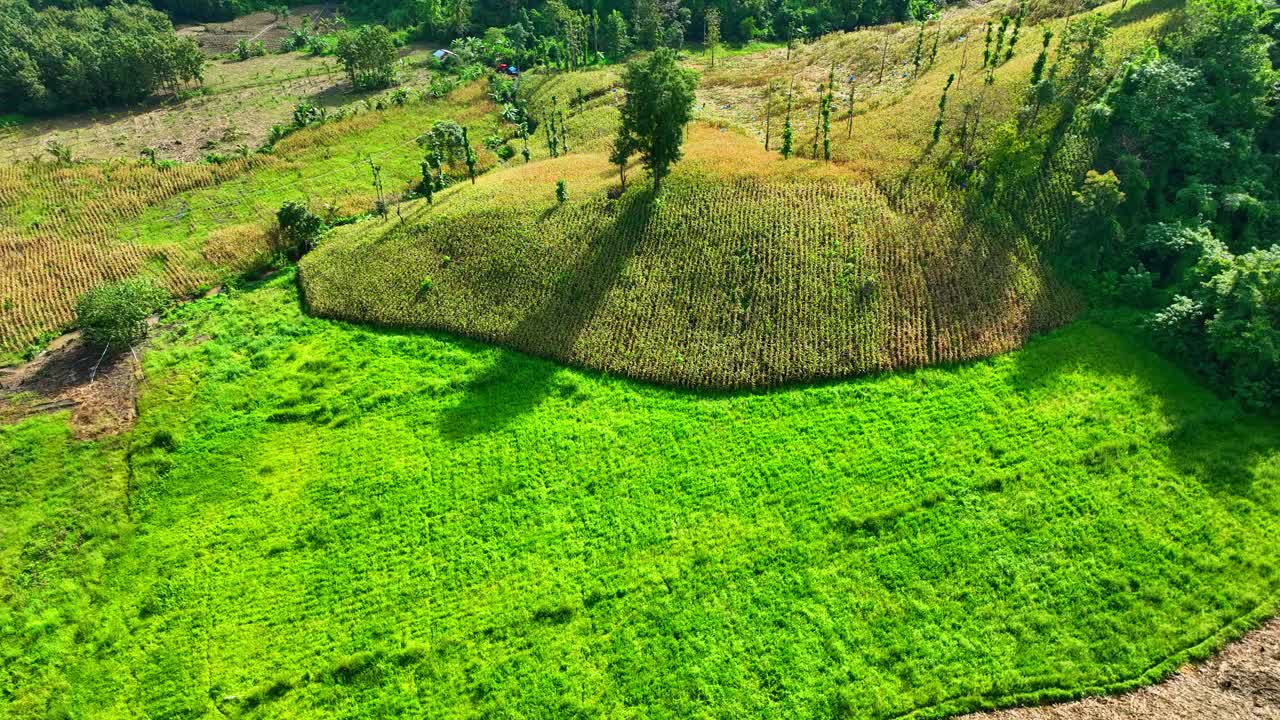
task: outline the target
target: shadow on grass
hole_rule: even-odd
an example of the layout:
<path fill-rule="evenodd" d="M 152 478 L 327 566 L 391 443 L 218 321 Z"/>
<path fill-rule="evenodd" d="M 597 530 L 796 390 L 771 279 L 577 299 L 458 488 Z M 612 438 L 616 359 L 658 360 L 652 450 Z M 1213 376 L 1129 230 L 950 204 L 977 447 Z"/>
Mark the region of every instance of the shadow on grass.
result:
<path fill-rule="evenodd" d="M 1112 27 L 1120 27 L 1145 20 L 1158 14 L 1166 12 L 1182 5 L 1184 0 L 1153 0 L 1137 1 L 1131 0 L 1123 9 L 1118 11 L 1111 16 L 1110 23 Z M 1170 18 L 1157 33 L 1162 34 L 1169 26 L 1176 22 L 1176 18 Z"/>
<path fill-rule="evenodd" d="M 1124 378 L 1139 390 L 1131 402 L 1149 402 L 1153 410 L 1170 428 L 1161 434 L 1159 445 L 1166 449 L 1172 470 L 1195 477 L 1211 494 L 1261 501 L 1256 495 L 1264 461 L 1280 456 L 1280 419 L 1248 413 L 1230 399 L 1217 396 L 1196 377 L 1153 350 L 1135 331 L 1109 328 L 1086 319 L 1085 333 L 1053 334 L 1036 339 L 1037 351 L 1015 353 L 1016 368 L 1008 377 L 1008 387 L 1024 399 L 1039 396 L 1050 405 L 1060 402 L 1059 379 L 1078 372 L 1094 376 Z M 1085 416 L 1078 421 L 1106 425 L 1110 418 Z M 1095 460 L 1106 460 L 1107 447 L 1094 448 Z M 1120 432 L 1112 449 L 1119 453 L 1125 436 Z"/>
<path fill-rule="evenodd" d="M 545 303 L 529 309 L 510 334 L 510 345 L 519 348 L 540 348 L 539 355 L 550 358 L 572 358 L 575 344 L 625 267 L 653 212 L 653 194 L 647 191 L 627 194 L 615 202 L 613 222 L 598 229 L 586 242 L 586 249 L 576 265 L 565 270 Z M 552 378 L 561 369 L 552 363 L 530 363 L 517 352 L 499 352 L 496 362 L 467 383 L 461 400 L 442 414 L 439 426 L 442 436 L 458 443 L 473 435 L 493 431 L 534 408 L 552 389 Z"/>

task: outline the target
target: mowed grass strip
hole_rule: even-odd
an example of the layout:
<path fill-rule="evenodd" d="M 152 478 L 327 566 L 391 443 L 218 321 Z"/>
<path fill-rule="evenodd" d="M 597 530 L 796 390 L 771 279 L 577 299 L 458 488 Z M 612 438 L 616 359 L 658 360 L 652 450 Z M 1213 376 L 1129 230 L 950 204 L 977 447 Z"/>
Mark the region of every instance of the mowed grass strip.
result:
<path fill-rule="evenodd" d="M 1031 232 L 989 232 L 934 187 L 921 182 L 892 198 L 873 185 L 848 181 L 816 163 L 781 163 L 739 133 L 698 125 L 690 130 L 690 158 L 677 169 L 656 201 L 642 181 L 615 200 L 616 172 L 601 155 L 583 154 L 497 172 L 446 194 L 436 206 L 416 205 L 404 222 L 364 223 L 340 229 L 303 262 L 301 276 L 309 310 L 324 316 L 390 325 L 443 329 L 515 347 L 530 353 L 652 381 L 694 387 L 750 387 L 971 359 L 1006 351 L 1022 344 L 1030 334 L 1060 325 L 1077 312 L 1078 299 L 1040 267 Z M 563 176 L 571 200 L 560 205 L 550 189 Z"/>
<path fill-rule="evenodd" d="M 893 717 L 919 709 L 927 716 L 1003 702 L 1057 697 L 1144 681 L 1220 644 L 1240 620 L 1270 610 L 1280 583 L 1280 426 L 1242 414 L 1127 338 L 1085 321 L 1031 341 L 1025 349 L 986 361 L 768 393 L 697 395 L 582 372 L 461 339 L 362 328 L 301 315 L 292 275 L 253 290 L 192 303 L 167 319 L 178 324 L 146 358 L 148 385 L 132 439 L 128 507 L 136 526 L 112 548 L 100 588 L 79 605 L 25 592 L 5 595 L 6 713 L 29 717 L 52 703 L 71 714 L 104 717 L 234 715 L 245 717 L 698 716 Z M 63 438 L 22 425 L 0 433 L 15 478 L 54 473 Z M 40 576 L 47 587 L 74 587 L 43 550 L 47 541 L 25 531 L 0 538 L 24 547 L 10 576 Z M 50 495 L 17 493 L 7 495 L 24 508 Z M 38 672 L 24 650 L 42 643 Z"/>

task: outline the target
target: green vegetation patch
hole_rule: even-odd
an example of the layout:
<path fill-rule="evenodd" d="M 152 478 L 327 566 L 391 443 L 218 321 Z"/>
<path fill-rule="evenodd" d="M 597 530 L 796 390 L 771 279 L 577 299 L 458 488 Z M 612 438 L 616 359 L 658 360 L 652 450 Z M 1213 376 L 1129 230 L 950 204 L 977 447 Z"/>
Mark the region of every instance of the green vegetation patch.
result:
<path fill-rule="evenodd" d="M 46 619 L 41 634 L 65 638 L 62 659 L 37 676 L 6 654 L 4 713 L 28 717 L 56 701 L 73 715 L 297 717 L 697 715 L 712 706 L 725 715 L 890 717 L 923 707 L 927 716 L 1008 701 L 1056 698 L 1148 681 L 1242 630 L 1231 622 L 1273 609 L 1280 549 L 1280 425 L 1241 414 L 1129 339 L 1086 321 L 1031 341 L 1024 350 L 971 364 L 767 393 L 695 395 L 572 370 L 511 352 L 435 335 L 371 330 L 303 316 L 289 274 L 255 290 L 201 300 L 168 316 L 178 324 L 146 358 L 148 384 L 130 443 L 133 533 L 105 568 L 97 601 Z M 58 422 L 44 418 L 0 433 L 5 480 L 78 488 L 80 456 L 13 454 Z M 0 647 L 34 629 L 5 595 Z M 16 548 L 35 536 L 24 528 L 0 537 Z M 19 567 L 40 568 L 42 553 L 29 552 Z"/>

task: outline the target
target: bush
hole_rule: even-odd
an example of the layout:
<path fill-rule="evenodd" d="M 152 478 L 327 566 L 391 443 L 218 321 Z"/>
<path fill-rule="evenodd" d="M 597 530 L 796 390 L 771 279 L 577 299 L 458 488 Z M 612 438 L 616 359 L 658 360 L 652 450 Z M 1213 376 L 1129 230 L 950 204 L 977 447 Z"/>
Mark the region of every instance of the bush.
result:
<path fill-rule="evenodd" d="M 557 181 L 555 193 L 558 202 L 562 204 L 567 201 L 567 190 L 565 181 L 561 179 Z"/>
<path fill-rule="evenodd" d="M 168 294 L 149 279 L 136 278 L 119 282 L 100 285 L 87 292 L 78 299 L 76 307 L 77 324 L 86 342 L 94 346 L 122 350 L 146 336 L 148 317 L 166 303 Z"/>
<path fill-rule="evenodd" d="M 278 241 L 274 249 L 292 260 L 296 260 L 314 247 L 319 237 L 326 229 L 324 221 L 308 209 L 305 204 L 286 200 L 277 213 L 278 231 L 277 235 Z"/>
<path fill-rule="evenodd" d="M 1201 282 L 1190 296 L 1178 295 L 1170 306 L 1153 314 L 1146 325 L 1160 345 L 1225 386 L 1245 404 L 1253 408 L 1276 408 L 1280 400 L 1280 245 L 1233 257 L 1218 241 L 1213 241 L 1193 273 Z"/>
<path fill-rule="evenodd" d="M 435 98 L 440 98 L 446 96 L 458 86 L 458 82 L 450 76 L 435 76 L 431 81 L 428 88 L 428 93 Z"/>

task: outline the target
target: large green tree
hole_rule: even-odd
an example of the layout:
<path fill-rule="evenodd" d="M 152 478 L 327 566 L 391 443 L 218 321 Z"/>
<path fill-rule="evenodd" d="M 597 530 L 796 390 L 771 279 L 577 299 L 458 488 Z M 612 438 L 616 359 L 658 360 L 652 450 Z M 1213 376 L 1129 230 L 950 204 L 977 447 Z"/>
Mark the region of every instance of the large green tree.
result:
<path fill-rule="evenodd" d="M 671 165 L 681 159 L 685 128 L 691 117 L 698 77 L 696 73 L 680 66 L 675 51 L 668 48 L 660 48 L 649 56 L 629 63 L 624 73 L 623 82 L 626 94 L 619 131 L 618 147 L 629 148 L 639 153 L 642 162 L 653 178 L 655 195 L 660 189 L 662 179 L 669 173 Z"/>
<path fill-rule="evenodd" d="M 396 47 L 389 31 L 381 25 L 365 25 L 341 33 L 338 38 L 336 54 L 347 73 L 353 87 L 359 90 L 384 88 L 394 84 L 396 79 L 395 73 Z"/>

